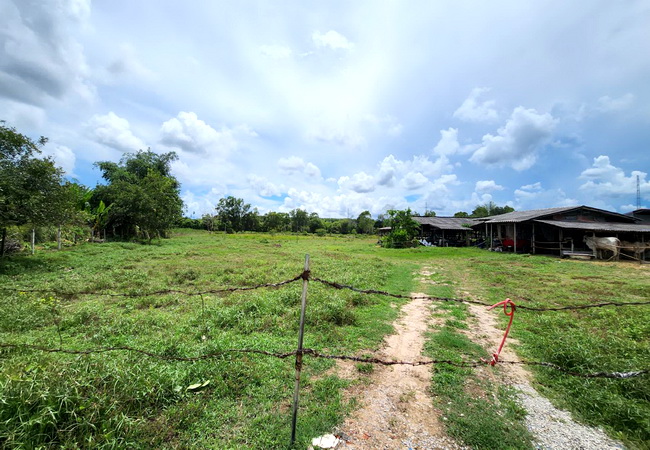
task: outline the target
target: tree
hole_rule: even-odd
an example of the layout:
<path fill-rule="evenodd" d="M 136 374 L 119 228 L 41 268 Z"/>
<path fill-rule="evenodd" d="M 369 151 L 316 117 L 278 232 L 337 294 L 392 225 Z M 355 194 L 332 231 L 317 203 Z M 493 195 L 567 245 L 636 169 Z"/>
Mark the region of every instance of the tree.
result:
<path fill-rule="evenodd" d="M 129 237 L 141 234 L 150 241 L 154 236 L 165 237 L 168 230 L 178 222 L 182 216 L 182 201 L 180 197 L 180 184 L 171 173 L 171 163 L 178 158 L 175 152 L 160 154 L 148 150 L 125 154 L 119 163 L 107 161 L 95 163 L 103 172 L 102 176 L 109 184 L 95 187 L 90 207 L 98 208 L 102 201 L 111 208 L 105 225 L 112 228 L 123 236 Z"/>
<path fill-rule="evenodd" d="M 271 232 L 278 232 L 285 231 L 289 228 L 291 221 L 289 214 L 280 212 L 269 212 L 264 216 L 263 221 L 263 230 Z"/>
<path fill-rule="evenodd" d="M 468 213 L 463 211 L 459 211 L 454 214 L 454 217 L 461 218 L 465 218 L 469 217 L 469 215 Z"/>
<path fill-rule="evenodd" d="M 412 219 L 412 214 L 410 208 L 406 210 L 389 210 L 389 223 L 391 230 L 389 234 L 383 239 L 383 246 L 390 248 L 402 248 L 414 245 L 414 240 L 417 236 L 419 232 L 419 224 Z"/>
<path fill-rule="evenodd" d="M 314 212 L 309 215 L 309 232 L 311 233 L 315 233 L 320 232 L 324 233 L 324 225 L 318 214 Z"/>
<path fill-rule="evenodd" d="M 375 223 L 371 216 L 370 212 L 366 210 L 359 214 L 357 221 L 357 231 L 362 234 L 372 234 L 374 231 L 374 227 Z"/>
<path fill-rule="evenodd" d="M 432 210 L 425 210 L 424 217 L 434 217 L 436 216 L 436 212 Z"/>
<path fill-rule="evenodd" d="M 8 226 L 30 223 L 34 226 L 49 224 L 59 225 L 69 214 L 68 209 L 73 207 L 66 192 L 63 181 L 63 173 L 61 169 L 55 166 L 54 161 L 49 158 L 39 158 L 35 156 L 40 153 L 40 149 L 48 140 L 42 136 L 36 143 L 28 137 L 18 132 L 15 128 L 6 126 L 4 121 L 0 121 L 0 229 L 2 229 L 2 239 L 0 254 L 3 254 L 6 237 L 6 230 Z"/>
<path fill-rule="evenodd" d="M 308 213 L 304 210 L 298 208 L 290 211 L 289 215 L 291 220 L 291 225 L 292 231 L 297 232 L 302 232 L 308 229 L 309 223 L 309 218 Z"/>
<path fill-rule="evenodd" d="M 221 223 L 221 226 L 225 231 L 234 232 L 244 231 L 244 217 L 251 211 L 251 205 L 244 202 L 244 200 L 240 198 L 236 198 L 232 196 L 228 196 L 228 197 L 220 199 L 216 207 L 217 215 Z"/>
<path fill-rule="evenodd" d="M 500 207 L 496 205 L 493 201 L 491 201 L 482 205 L 477 205 L 473 211 L 470 217 L 476 218 L 492 216 L 499 215 L 515 211 L 512 207 L 508 206 Z"/>

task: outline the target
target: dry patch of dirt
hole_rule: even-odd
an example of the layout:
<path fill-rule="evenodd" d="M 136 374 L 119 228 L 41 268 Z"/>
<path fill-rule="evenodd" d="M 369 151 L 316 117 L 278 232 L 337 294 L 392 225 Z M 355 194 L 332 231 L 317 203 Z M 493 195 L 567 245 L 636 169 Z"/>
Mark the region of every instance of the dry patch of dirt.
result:
<path fill-rule="evenodd" d="M 350 395 L 356 394 L 361 407 L 352 414 L 339 428 L 339 433 L 351 439 L 338 447 L 349 449 L 438 448 L 451 449 L 462 448 L 446 435 L 439 421 L 440 413 L 433 406 L 428 390 L 431 377 L 431 366 L 396 365 L 387 367 L 377 366 L 369 377 L 367 386 L 358 385 Z M 384 347 L 376 357 L 405 361 L 420 361 L 425 340 L 424 335 L 428 328 L 431 318 L 431 311 L 427 300 L 417 297 L 423 294 L 412 294 L 415 298 L 403 306 L 400 318 L 395 325 L 395 334 L 386 338 Z M 350 371 L 355 370 L 354 365 L 344 364 L 338 366 L 340 376 L 350 376 Z"/>

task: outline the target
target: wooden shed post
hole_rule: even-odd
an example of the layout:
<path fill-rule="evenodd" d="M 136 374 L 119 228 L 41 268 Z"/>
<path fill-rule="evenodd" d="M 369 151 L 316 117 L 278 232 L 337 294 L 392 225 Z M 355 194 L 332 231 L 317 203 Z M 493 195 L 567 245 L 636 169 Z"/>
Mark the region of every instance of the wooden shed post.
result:
<path fill-rule="evenodd" d="M 532 224 L 532 230 L 531 245 L 531 249 L 533 254 L 535 254 L 535 226 L 533 222 Z"/>
<path fill-rule="evenodd" d="M 560 248 L 559 253 L 561 258 L 564 256 L 563 251 L 563 231 L 560 227 L 559 232 L 559 242 Z"/>
<path fill-rule="evenodd" d="M 514 233 L 514 250 L 513 250 L 516 255 L 517 252 L 517 232 L 516 223 L 513 223 Z"/>

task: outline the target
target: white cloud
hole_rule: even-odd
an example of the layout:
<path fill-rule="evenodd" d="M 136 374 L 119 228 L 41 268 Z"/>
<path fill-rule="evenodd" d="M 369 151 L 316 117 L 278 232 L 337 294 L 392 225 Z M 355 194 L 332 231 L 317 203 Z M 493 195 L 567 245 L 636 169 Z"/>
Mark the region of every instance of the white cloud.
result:
<path fill-rule="evenodd" d="M 282 194 L 284 187 L 275 184 L 269 181 L 266 177 L 262 177 L 252 174 L 247 177 L 247 179 L 250 185 L 255 191 L 259 196 L 266 197 L 279 196 Z"/>
<path fill-rule="evenodd" d="M 596 109 L 601 112 L 619 112 L 628 109 L 634 103 L 635 97 L 630 93 L 629 93 L 617 98 L 612 98 L 608 96 L 603 96 L 598 99 L 598 105 Z"/>
<path fill-rule="evenodd" d="M 460 145 L 458 141 L 458 129 L 450 128 L 447 130 L 440 130 L 441 138 L 433 150 L 433 154 L 449 156 L 458 153 L 460 149 Z"/>
<path fill-rule="evenodd" d="M 54 159 L 56 165 L 63 169 L 67 176 L 75 176 L 74 171 L 76 161 L 76 157 L 73 151 L 69 148 L 63 145 L 50 145 L 48 142 L 43 149 L 43 155 L 50 156 Z"/>
<path fill-rule="evenodd" d="M 515 201 L 514 206 L 516 210 L 541 209 L 551 207 L 574 206 L 579 204 L 578 200 L 567 197 L 566 193 L 561 189 L 553 189 L 547 190 L 542 187 L 540 182 L 530 185 L 522 186 L 521 188 L 514 191 Z"/>
<path fill-rule="evenodd" d="M 591 196 L 614 197 L 631 196 L 635 195 L 636 191 L 637 175 L 639 178 L 640 190 L 645 193 L 650 192 L 650 181 L 646 180 L 647 173 L 639 171 L 632 171 L 630 176 L 626 176 L 624 170 L 612 165 L 608 156 L 602 155 L 594 158 L 592 167 L 583 171 L 579 177 L 588 181 L 579 187 Z"/>
<path fill-rule="evenodd" d="M 535 164 L 539 148 L 549 141 L 557 124 L 557 120 L 547 113 L 541 114 L 533 109 L 526 109 L 520 106 L 515 109 L 504 127 L 499 129 L 496 136 L 489 134 L 484 135 L 482 139 L 482 146 L 470 156 L 470 161 L 474 163 L 500 167 L 509 166 L 518 171 L 528 169 Z"/>
<path fill-rule="evenodd" d="M 296 156 L 292 156 L 287 158 L 281 158 L 278 162 L 278 166 L 285 174 L 302 174 L 310 178 L 321 179 L 321 172 L 319 168 L 311 162 L 306 162 L 301 158 Z"/>
<path fill-rule="evenodd" d="M 290 47 L 279 45 L 261 45 L 259 48 L 260 53 L 264 56 L 273 59 L 283 59 L 290 58 L 293 52 Z"/>
<path fill-rule="evenodd" d="M 312 140 L 327 144 L 333 144 L 337 146 L 352 149 L 358 149 L 366 144 L 366 140 L 359 132 L 346 129 L 342 127 L 330 126 L 318 126 L 310 131 L 309 130 L 307 137 Z"/>
<path fill-rule="evenodd" d="M 503 186 L 496 184 L 494 180 L 482 180 L 476 182 L 475 187 L 475 191 L 478 193 L 485 193 L 494 191 L 498 191 L 505 190 Z"/>
<path fill-rule="evenodd" d="M 490 88 L 474 88 L 468 97 L 457 110 L 453 113 L 453 117 L 470 122 L 488 122 L 498 119 L 498 112 L 493 108 L 495 101 L 491 100 L 480 102 L 478 100 L 481 95 L 490 91 Z"/>
<path fill-rule="evenodd" d="M 147 148 L 146 144 L 132 133 L 128 120 L 117 116 L 113 111 L 105 115 L 96 115 L 92 117 L 87 126 L 94 140 L 99 143 L 105 145 L 123 152 L 132 152 Z"/>
<path fill-rule="evenodd" d="M 346 37 L 339 33 L 331 29 L 330 31 L 323 33 L 316 31 L 312 33 L 312 40 L 317 47 L 322 48 L 327 47 L 334 50 L 342 49 L 343 50 L 352 50 L 354 46 Z"/>
<path fill-rule="evenodd" d="M 404 177 L 402 181 L 402 186 L 409 190 L 413 190 L 418 189 L 426 185 L 430 180 L 420 172 L 408 172 Z"/>
<path fill-rule="evenodd" d="M 345 176 L 339 178 L 338 183 L 339 187 L 344 190 L 350 190 L 359 193 L 366 193 L 371 192 L 375 190 L 375 180 L 373 176 L 369 175 L 364 172 L 359 173 L 355 174 L 351 177 Z"/>
<path fill-rule="evenodd" d="M 107 67 L 107 71 L 114 77 L 119 78 L 124 78 L 133 77 L 142 79 L 146 81 L 151 81 L 154 77 L 154 73 L 144 65 L 141 59 L 137 54 L 135 47 L 131 44 L 126 43 L 119 45 L 119 53 Z"/>
<path fill-rule="evenodd" d="M 177 116 L 163 123 L 160 130 L 161 134 L 161 143 L 167 146 L 179 148 L 186 152 L 200 154 L 209 154 L 224 157 L 228 156 L 232 150 L 236 149 L 239 145 L 238 138 L 243 137 L 257 137 L 256 133 L 246 126 L 239 126 L 231 129 L 225 127 L 218 131 L 199 118 L 195 112 L 179 112 Z"/>

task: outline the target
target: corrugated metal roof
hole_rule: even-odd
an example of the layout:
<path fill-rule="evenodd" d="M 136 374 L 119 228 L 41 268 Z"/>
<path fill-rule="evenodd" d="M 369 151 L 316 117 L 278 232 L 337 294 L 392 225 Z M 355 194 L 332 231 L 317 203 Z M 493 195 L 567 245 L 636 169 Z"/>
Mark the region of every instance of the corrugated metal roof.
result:
<path fill-rule="evenodd" d="M 650 224 L 631 224 L 607 222 L 591 222 L 587 223 L 583 222 L 558 221 L 550 220 L 534 220 L 537 222 L 559 227 L 565 229 L 574 229 L 601 232 L 635 232 L 650 233 Z"/>
<path fill-rule="evenodd" d="M 586 206 L 572 206 L 570 207 L 560 207 L 541 209 L 536 210 L 518 211 L 508 213 L 500 215 L 487 217 L 481 220 L 485 223 L 515 223 L 524 222 L 529 220 L 540 219 L 560 213 L 583 209 L 597 212 L 621 218 L 625 222 L 634 218 L 617 213 Z"/>
<path fill-rule="evenodd" d="M 471 228 L 462 225 L 467 224 L 470 226 L 474 225 L 478 223 L 477 219 L 469 218 L 445 217 L 424 217 L 416 216 L 412 219 L 414 220 L 422 225 L 427 225 L 444 230 L 467 231 Z"/>

